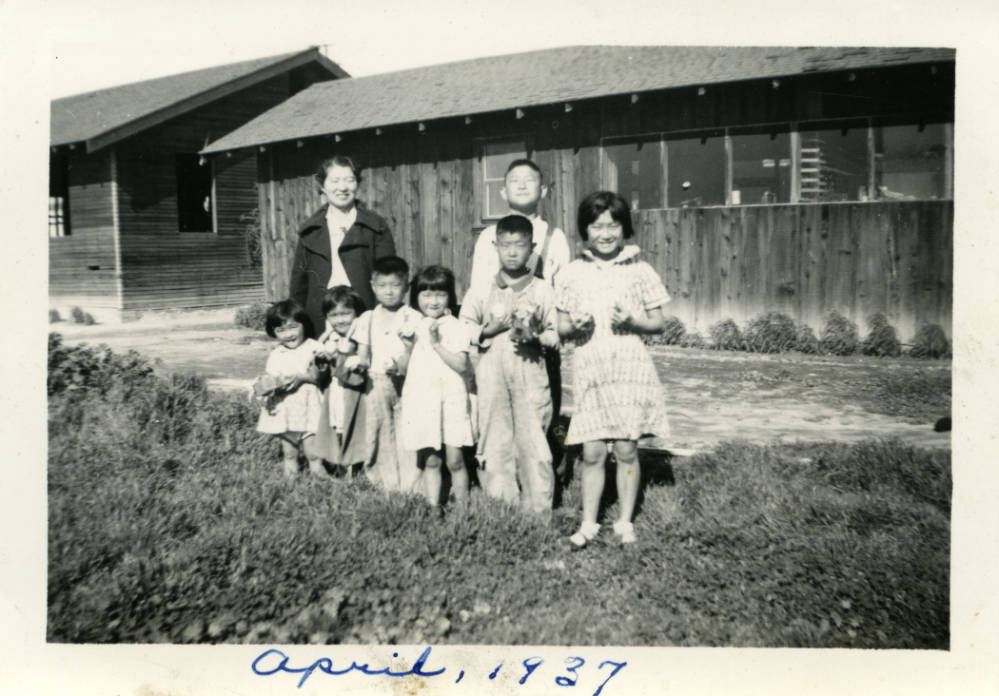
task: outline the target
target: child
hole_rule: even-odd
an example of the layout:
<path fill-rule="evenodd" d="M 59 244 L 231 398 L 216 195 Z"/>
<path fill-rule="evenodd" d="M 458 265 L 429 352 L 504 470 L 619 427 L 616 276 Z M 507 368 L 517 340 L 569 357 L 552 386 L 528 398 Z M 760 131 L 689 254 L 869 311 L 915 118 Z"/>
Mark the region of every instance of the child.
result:
<path fill-rule="evenodd" d="M 274 304 L 266 311 L 265 332 L 279 343 L 268 356 L 264 375 L 259 378 L 254 386 L 254 392 L 262 405 L 257 427 L 258 431 L 278 436 L 282 441 L 284 472 L 287 477 L 294 477 L 298 472 L 299 447 L 303 448 L 311 472 L 316 475 L 324 473 L 313 437 L 318 427 L 321 403 L 321 396 L 317 386 L 318 372 L 314 362 L 320 346 L 316 340 L 305 337 L 312 331 L 309 317 L 302 307 L 288 299 Z"/>
<path fill-rule="evenodd" d="M 559 272 L 568 266 L 571 257 L 567 238 L 561 229 L 551 227 L 540 216 L 537 209 L 549 190 L 544 183 L 541 169 L 530 159 L 522 158 L 512 161 L 507 169 L 500 195 L 507 203 L 511 213 L 521 215 L 531 221 L 535 254 L 531 254 L 527 263 L 529 271 L 542 278 L 553 288 Z M 487 291 L 500 267 L 494 244 L 496 239 L 496 226 L 489 226 L 480 233 L 475 245 L 470 280 L 470 288 L 475 287 Z M 545 352 L 546 368 L 550 385 L 554 420 L 558 417 L 561 406 L 561 353 L 556 349 Z M 556 459 L 560 458 L 562 445 L 561 439 L 549 429 L 548 435 L 550 447 Z"/>
<path fill-rule="evenodd" d="M 623 543 L 633 543 L 636 539 L 631 521 L 640 480 L 636 440 L 646 434 L 668 437 L 664 393 L 650 355 L 641 340 L 641 334 L 661 332 L 664 322 L 662 307 L 671 298 L 652 266 L 638 259 L 640 247 L 625 242 L 633 236 L 629 206 L 623 198 L 611 192 L 601 191 L 588 195 L 578 207 L 578 231 L 589 248 L 560 275 L 556 295 L 559 335 L 576 343 L 573 355 L 573 378 L 575 406 L 565 444 L 582 443 L 584 465 L 582 477 L 582 522 L 579 531 L 569 538 L 574 547 L 581 548 L 598 533 L 597 512 L 604 484 L 604 461 L 612 445 L 617 462 L 616 480 L 621 514 L 613 529 Z"/>
<path fill-rule="evenodd" d="M 404 451 L 398 432 L 401 389 L 412 346 L 411 338 L 417 324 L 422 318 L 419 312 L 404 304 L 409 271 L 407 263 L 402 258 L 387 256 L 376 260 L 373 265 L 371 285 L 377 303 L 375 308 L 364 313 L 355 322 L 349 337 L 357 343 L 361 369 L 367 369 L 369 382 L 365 396 L 365 461 L 370 478 L 387 490 L 413 490 L 419 473 L 413 453 Z"/>
<path fill-rule="evenodd" d="M 416 451 L 423 458 L 425 493 L 431 505 L 438 505 L 442 489 L 441 464 L 442 452 L 452 480 L 452 488 L 459 506 L 468 502 L 469 482 L 461 448 L 475 443 L 474 423 L 470 393 L 469 330 L 453 315 L 456 308 L 455 279 L 451 270 L 440 266 L 428 266 L 415 275 L 411 288 L 410 305 L 421 312 L 424 318 L 417 326 L 413 339 L 414 345 L 402 394 L 401 431 L 404 448 Z"/>
<path fill-rule="evenodd" d="M 348 336 L 354 321 L 364 310 L 363 299 L 348 286 L 340 285 L 327 290 L 323 298 L 322 309 L 326 319 L 326 330 L 319 338 L 321 349 L 316 358 L 322 368 L 333 372 L 323 380 L 329 383 L 322 396 L 322 405 L 316 439 L 316 448 L 322 458 L 333 464 L 346 466 L 348 474 L 353 477 L 353 464 L 364 461 L 364 409 L 358 407 L 365 382 L 364 376 L 356 371 L 360 363 L 356 350 L 356 345 Z M 351 373 L 357 376 L 356 380 L 350 380 Z"/>
<path fill-rule="evenodd" d="M 532 223 L 522 215 L 509 215 L 498 221 L 495 246 L 501 268 L 488 287 L 473 287 L 466 296 L 461 309 L 461 318 L 473 324 L 481 355 L 476 371 L 479 400 L 479 440 L 477 452 L 487 494 L 513 502 L 519 498 L 523 508 L 546 515 L 551 510 L 554 482 L 551 453 L 545 435 L 552 417 L 552 405 L 542 348 L 557 349 L 558 343 L 553 290 L 549 284 L 533 276 L 526 264 L 534 249 Z"/>

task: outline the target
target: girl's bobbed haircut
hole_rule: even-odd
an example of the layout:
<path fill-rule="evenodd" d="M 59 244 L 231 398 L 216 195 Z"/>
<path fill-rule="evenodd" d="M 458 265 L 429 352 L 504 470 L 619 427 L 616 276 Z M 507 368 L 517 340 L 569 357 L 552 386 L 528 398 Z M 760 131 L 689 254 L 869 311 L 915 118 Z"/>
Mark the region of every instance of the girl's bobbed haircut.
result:
<path fill-rule="evenodd" d="M 265 331 L 271 338 L 276 338 L 275 329 L 290 321 L 294 321 L 303 325 L 306 337 L 314 337 L 312 323 L 306 311 L 297 303 L 289 299 L 274 303 L 267 310 L 265 316 Z"/>
<path fill-rule="evenodd" d="M 335 155 L 325 159 L 321 162 L 314 175 L 314 176 L 321 189 L 322 188 L 329 170 L 332 166 L 338 166 L 350 168 L 355 178 L 360 182 L 361 178 L 359 169 L 350 157 L 342 155 Z"/>
<path fill-rule="evenodd" d="M 360 316 L 366 309 L 363 299 L 349 286 L 345 285 L 338 285 L 325 291 L 322 303 L 322 311 L 324 315 L 329 313 L 334 307 L 344 305 L 353 309 L 356 316 Z"/>
<path fill-rule="evenodd" d="M 634 236 L 629 204 L 619 195 L 610 191 L 598 191 L 590 194 L 583 199 L 578 208 L 577 225 L 578 234 L 584 241 L 588 239 L 587 229 L 603 212 L 610 211 L 612 220 L 621 224 L 623 233 L 623 238 L 628 239 Z"/>
<path fill-rule="evenodd" d="M 410 289 L 410 306 L 419 311 L 418 297 L 421 292 L 427 290 L 448 292 L 448 311 L 453 315 L 457 314 L 457 301 L 455 287 L 455 275 L 449 268 L 437 265 L 432 265 L 420 269 L 413 278 Z"/>

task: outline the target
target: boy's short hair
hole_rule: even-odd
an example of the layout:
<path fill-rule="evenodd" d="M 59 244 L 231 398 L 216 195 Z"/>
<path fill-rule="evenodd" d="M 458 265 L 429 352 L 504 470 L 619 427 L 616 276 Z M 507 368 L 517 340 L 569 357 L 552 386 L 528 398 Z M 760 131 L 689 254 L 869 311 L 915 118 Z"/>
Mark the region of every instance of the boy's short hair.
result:
<path fill-rule="evenodd" d="M 355 315 L 360 316 L 365 310 L 365 305 L 363 300 L 350 286 L 344 285 L 338 285 L 325 291 L 322 303 L 322 311 L 324 315 L 329 313 L 336 306 L 344 305 L 354 310 Z"/>
<path fill-rule="evenodd" d="M 526 236 L 530 239 L 533 239 L 533 224 L 529 219 L 521 215 L 511 214 L 500 219 L 496 225 L 496 233 L 497 237 L 501 234 L 516 234 Z"/>
<path fill-rule="evenodd" d="M 398 276 L 406 283 L 409 277 L 409 266 L 405 260 L 397 256 L 385 256 L 375 260 L 372 267 L 372 276 L 377 275 L 391 275 Z"/>
<path fill-rule="evenodd" d="M 539 179 L 543 181 L 543 174 L 539 166 L 533 161 L 527 158 L 520 158 L 513 160 L 508 166 L 504 178 L 514 169 L 521 166 L 525 166 L 533 170 L 538 175 Z"/>
<path fill-rule="evenodd" d="M 294 321 L 303 325 L 306 337 L 312 337 L 312 323 L 307 312 L 299 304 L 292 300 L 287 299 L 273 304 L 265 312 L 265 331 L 271 338 L 276 338 L 275 329 L 290 321 Z"/>
<path fill-rule="evenodd" d="M 587 229 L 604 211 L 610 211 L 612 220 L 621 224 L 624 239 L 628 239 L 634 236 L 629 204 L 619 195 L 610 191 L 597 191 L 588 195 L 579 205 L 577 220 L 577 230 L 580 237 L 584 241 L 588 240 Z"/>

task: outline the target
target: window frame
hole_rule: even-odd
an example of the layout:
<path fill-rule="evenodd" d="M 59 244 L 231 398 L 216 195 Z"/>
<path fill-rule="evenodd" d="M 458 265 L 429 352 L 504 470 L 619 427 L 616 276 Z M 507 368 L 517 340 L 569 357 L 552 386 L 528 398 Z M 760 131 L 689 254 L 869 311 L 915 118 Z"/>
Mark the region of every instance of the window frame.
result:
<path fill-rule="evenodd" d="M 524 132 L 517 132 L 485 137 L 475 138 L 476 158 L 476 172 L 473 178 L 473 194 L 476 204 L 478 220 L 483 227 L 494 223 L 506 215 L 506 212 L 490 216 L 488 209 L 488 182 L 504 181 L 496 178 L 486 179 L 486 148 L 488 144 L 504 142 L 522 143 L 524 147 L 524 156 L 530 160 L 533 156 L 533 139 L 530 133 Z"/>
<path fill-rule="evenodd" d="M 69 178 L 70 162 L 65 153 L 52 153 L 50 159 L 48 210 L 48 238 L 53 239 L 72 236 L 69 202 L 70 183 Z M 54 200 L 58 210 L 53 217 L 53 204 Z"/>

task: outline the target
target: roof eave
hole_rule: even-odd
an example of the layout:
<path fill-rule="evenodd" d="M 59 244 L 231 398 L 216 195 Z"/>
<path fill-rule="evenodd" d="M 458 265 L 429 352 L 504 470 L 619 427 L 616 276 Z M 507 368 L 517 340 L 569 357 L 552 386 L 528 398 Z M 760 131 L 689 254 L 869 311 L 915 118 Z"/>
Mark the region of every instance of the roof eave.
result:
<path fill-rule="evenodd" d="M 165 108 L 94 136 L 85 140 L 87 153 L 93 152 L 174 118 L 183 114 L 282 73 L 313 61 L 317 62 L 338 78 L 349 75 L 335 63 L 321 54 L 315 47 L 243 76 L 183 100 L 176 102 Z"/>

